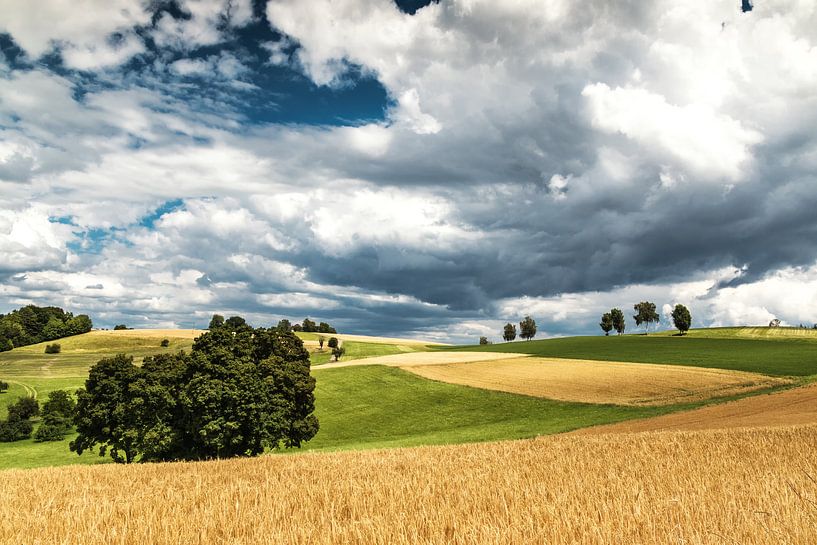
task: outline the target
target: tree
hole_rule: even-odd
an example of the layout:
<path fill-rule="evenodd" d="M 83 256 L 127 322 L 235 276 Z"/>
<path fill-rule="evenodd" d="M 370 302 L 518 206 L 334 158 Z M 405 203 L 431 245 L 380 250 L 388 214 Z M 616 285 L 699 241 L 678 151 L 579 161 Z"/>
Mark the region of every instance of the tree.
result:
<path fill-rule="evenodd" d="M 617 308 L 613 308 L 610 312 L 611 317 L 613 326 L 619 336 L 625 331 L 626 326 L 626 322 L 623 311 Z"/>
<path fill-rule="evenodd" d="M 632 317 L 635 319 L 637 327 L 644 323 L 645 327 L 645 334 L 648 333 L 649 327 L 653 322 L 658 323 L 659 319 L 659 316 L 656 311 L 656 305 L 651 302 L 643 301 L 634 305 L 634 309 L 637 313 Z"/>
<path fill-rule="evenodd" d="M 344 355 L 346 350 L 343 346 L 338 346 L 340 347 L 337 347 L 332 350 L 332 354 L 334 357 L 335 361 L 337 361 Z"/>
<path fill-rule="evenodd" d="M 223 315 L 218 314 L 214 314 L 212 317 L 210 322 L 208 326 L 208 330 L 212 330 L 217 329 L 224 326 L 225 320 Z"/>
<path fill-rule="evenodd" d="M 337 348 L 339 346 L 339 342 L 337 338 L 335 337 L 330 337 L 327 343 L 328 347 L 331 349 Z"/>
<path fill-rule="evenodd" d="M 529 316 L 526 316 L 520 323 L 520 337 L 529 340 L 533 338 L 536 335 L 537 329 L 535 321 Z"/>
<path fill-rule="evenodd" d="M 482 345 L 488 345 L 489 343 L 489 341 L 487 337 L 483 336 L 481 336 L 479 340 L 479 344 Z"/>
<path fill-rule="evenodd" d="M 0 338 L 0 352 L 8 351 L 13 350 L 14 346 L 11 340 L 3 338 Z"/>
<path fill-rule="evenodd" d="M 10 442 L 24 440 L 30 438 L 33 430 L 33 425 L 30 420 L 15 420 L 7 419 L 6 421 L 0 422 L 0 442 Z"/>
<path fill-rule="evenodd" d="M 0 380 L 0 393 L 3 393 L 9 389 L 9 385 L 7 382 L 3 381 Z"/>
<path fill-rule="evenodd" d="M 292 331 L 292 326 L 291 322 L 287 319 L 280 319 L 276 327 L 276 329 L 280 330 L 280 331 L 288 333 Z"/>
<path fill-rule="evenodd" d="M 237 316 L 231 316 L 224 321 L 224 326 L 231 331 L 237 331 L 244 330 L 249 327 L 246 323 L 246 321 L 243 317 Z"/>
<path fill-rule="evenodd" d="M 613 323 L 613 318 L 611 313 L 607 312 L 602 315 L 600 324 L 599 324 L 601 328 L 604 332 L 607 337 L 614 326 Z"/>
<path fill-rule="evenodd" d="M 302 328 L 303 332 L 316 332 L 317 328 L 316 323 L 308 318 L 305 318 L 302 324 Z"/>
<path fill-rule="evenodd" d="M 326 342 L 326 338 L 323 336 L 319 336 L 318 339 L 319 346 L 320 350 L 323 350 L 324 343 Z"/>
<path fill-rule="evenodd" d="M 41 411 L 43 415 L 52 414 L 57 414 L 61 416 L 70 418 L 73 417 L 76 406 L 76 402 L 68 391 L 64 390 L 56 390 L 49 393 L 46 401 L 43 405 Z"/>
<path fill-rule="evenodd" d="M 166 338 L 162 340 L 160 344 L 163 348 L 169 347 L 170 343 L 169 339 L 166 339 Z"/>
<path fill-rule="evenodd" d="M 292 331 L 295 332 L 301 332 L 302 330 L 303 329 L 301 324 L 295 323 L 297 324 L 292 325 Z"/>
<path fill-rule="evenodd" d="M 51 344 L 47 344 L 44 351 L 47 354 L 57 354 L 61 352 L 61 345 L 58 343 L 55 343 Z"/>
<path fill-rule="evenodd" d="M 318 326 L 318 332 L 323 333 L 333 333 L 331 334 L 337 333 L 337 332 L 334 327 L 330 326 L 328 323 L 324 322 L 320 322 Z"/>
<path fill-rule="evenodd" d="M 114 326 L 113 330 L 117 331 L 118 330 L 128 330 L 128 328 L 126 324 L 118 324 Z"/>
<path fill-rule="evenodd" d="M 672 319 L 675 326 L 681 334 L 685 334 L 690 329 L 692 320 L 690 312 L 683 304 L 676 304 L 671 314 Z"/>
<path fill-rule="evenodd" d="M 310 375 L 309 354 L 302 341 L 291 332 L 251 327 L 242 320 L 225 324 L 198 337 L 189 353 L 163 354 L 146 357 L 141 367 L 134 365 L 131 357 L 119 356 L 102 360 L 91 368 L 84 389 L 79 390 L 75 422 L 78 435 L 69 447 L 79 454 L 99 444 L 102 457 L 108 454 L 117 462 L 173 460 L 188 460 L 257 455 L 267 449 L 297 447 L 317 434 L 318 422 L 314 415 L 314 378 Z"/>
<path fill-rule="evenodd" d="M 517 333 L 516 327 L 513 323 L 508 323 L 504 326 L 503 335 L 503 339 L 508 342 L 515 340 Z"/>

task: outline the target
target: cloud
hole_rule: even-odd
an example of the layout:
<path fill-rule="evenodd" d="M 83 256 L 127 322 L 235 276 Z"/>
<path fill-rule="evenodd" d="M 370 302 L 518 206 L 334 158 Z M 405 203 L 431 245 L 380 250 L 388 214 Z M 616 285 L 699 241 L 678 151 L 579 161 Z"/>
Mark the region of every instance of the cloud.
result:
<path fill-rule="evenodd" d="M 600 312 L 649 298 L 662 307 L 680 302 L 692 308 L 695 324 L 766 323 L 772 314 L 791 324 L 816 320 L 787 293 L 809 302 L 817 269 L 815 206 L 817 47 L 817 15 L 807 4 L 770 0 L 746 14 L 730 3 L 654 1 L 635 3 L 454 0 L 434 3 L 409 16 L 388 0 L 271 0 L 265 12 L 281 42 L 255 41 L 251 3 L 205 0 L 180 3 L 184 18 L 160 12 L 151 22 L 146 5 L 120 2 L 108 19 L 69 22 L 78 17 L 55 3 L 45 3 L 57 22 L 50 29 L 28 13 L 0 22 L 32 59 L 58 48 L 66 64 L 58 73 L 44 64 L 4 69 L 0 78 L 0 196 L 0 249 L 15 259 L 0 275 L 0 305 L 35 299 L 90 311 L 104 323 L 205 325 L 211 312 L 240 313 L 259 321 L 317 316 L 354 331 L 474 340 L 529 312 L 541 321 L 542 334 L 597 333 Z M 311 80 L 313 85 L 297 97 L 305 109 L 323 107 L 322 97 L 357 93 L 358 74 L 377 79 L 389 95 L 384 119 L 353 123 L 339 110 L 336 126 L 259 122 L 255 104 L 291 90 L 268 82 Z M 156 212 L 167 201 L 181 201 L 180 207 Z M 116 69 L 136 54 L 138 62 Z"/>

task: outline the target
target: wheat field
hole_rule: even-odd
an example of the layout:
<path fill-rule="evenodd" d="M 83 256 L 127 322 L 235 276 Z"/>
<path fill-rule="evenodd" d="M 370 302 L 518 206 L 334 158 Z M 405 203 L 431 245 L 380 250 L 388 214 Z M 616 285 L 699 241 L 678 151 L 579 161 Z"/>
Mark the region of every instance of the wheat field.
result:
<path fill-rule="evenodd" d="M 763 388 L 788 384 L 789 380 L 753 373 L 672 365 L 646 364 L 529 357 L 518 357 L 511 359 L 424 366 L 407 366 L 403 369 L 425 378 L 449 383 L 572 402 L 603 403 L 637 406 L 653 406 L 695 402 L 713 398 L 742 394 Z"/>
<path fill-rule="evenodd" d="M 567 544 L 804 545 L 817 543 L 817 426 L 766 429 L 551 437 L 522 441 L 375 451 L 296 455 L 196 463 L 11 470 L 0 473 L 0 541 L 13 544 L 158 545 L 291 543 L 296 544 Z"/>

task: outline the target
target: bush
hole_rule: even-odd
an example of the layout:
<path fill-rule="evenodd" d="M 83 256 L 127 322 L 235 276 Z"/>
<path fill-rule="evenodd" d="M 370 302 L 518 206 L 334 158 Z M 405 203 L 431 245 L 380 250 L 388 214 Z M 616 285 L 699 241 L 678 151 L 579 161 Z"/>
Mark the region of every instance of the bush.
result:
<path fill-rule="evenodd" d="M 18 421 L 27 420 L 39 414 L 40 410 L 38 401 L 32 397 L 21 397 L 13 404 L 8 406 L 8 421 Z"/>
<path fill-rule="evenodd" d="M 8 390 L 9 386 L 9 384 L 8 383 L 4 381 L 0 381 L 0 393 L 2 393 Z"/>
<path fill-rule="evenodd" d="M 61 345 L 57 343 L 52 343 L 54 344 L 50 344 L 46 345 L 45 349 L 45 353 L 48 354 L 57 354 L 61 352 Z"/>
<path fill-rule="evenodd" d="M 337 338 L 335 337 L 330 337 L 327 344 L 329 348 L 333 349 L 338 347 L 339 346 L 339 342 Z"/>
<path fill-rule="evenodd" d="M 70 420 L 74 414 L 76 403 L 71 394 L 65 390 L 57 390 L 49 393 L 48 398 L 42 407 L 41 413 L 45 419 L 50 415 L 57 415 Z"/>
<path fill-rule="evenodd" d="M 10 442 L 22 440 L 30 438 L 33 430 L 33 426 L 30 420 L 24 419 L 26 420 L 9 420 L 0 422 L 0 442 Z"/>
<path fill-rule="evenodd" d="M 70 425 L 47 423 L 49 422 L 43 422 L 34 435 L 34 440 L 37 442 L 44 442 L 59 441 L 63 440 L 70 429 Z"/>
<path fill-rule="evenodd" d="M 487 337 L 483 336 L 481 336 L 479 340 L 479 344 L 482 345 L 486 345 L 490 344 L 490 343 Z"/>
<path fill-rule="evenodd" d="M 341 346 L 337 347 L 332 350 L 332 354 L 334 357 L 335 361 L 338 361 L 345 353 L 345 348 Z"/>
<path fill-rule="evenodd" d="M 167 339 L 163 339 L 161 342 L 161 347 L 165 347 L 163 348 L 169 347 L 170 341 Z"/>

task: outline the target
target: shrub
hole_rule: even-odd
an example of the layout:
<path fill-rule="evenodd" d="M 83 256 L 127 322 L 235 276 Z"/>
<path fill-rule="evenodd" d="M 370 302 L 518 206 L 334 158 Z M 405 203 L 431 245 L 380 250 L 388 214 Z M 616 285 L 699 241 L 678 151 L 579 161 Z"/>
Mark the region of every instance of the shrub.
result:
<path fill-rule="evenodd" d="M 332 350 L 332 354 L 334 357 L 335 361 L 338 361 L 345 353 L 345 348 L 341 346 L 337 347 Z"/>
<path fill-rule="evenodd" d="M 486 345 L 490 344 L 487 337 L 483 336 L 481 336 L 479 340 L 479 344 L 482 345 Z"/>
<path fill-rule="evenodd" d="M 23 420 L 9 420 L 0 422 L 0 442 L 10 442 L 22 440 L 30 438 L 31 434 L 33 430 L 33 426 L 29 419 Z"/>
<path fill-rule="evenodd" d="M 9 384 L 8 383 L 4 381 L 0 381 L 0 393 L 2 393 L 8 390 L 9 386 Z"/>
<path fill-rule="evenodd" d="M 26 397 L 21 397 L 14 403 L 8 406 L 8 421 L 13 421 L 26 420 L 39 414 L 40 410 L 38 401 L 32 397 Z"/>
<path fill-rule="evenodd" d="M 42 442 L 59 441 L 63 440 L 70 428 L 70 424 L 67 425 L 63 424 L 54 424 L 47 422 L 43 422 L 39 427 L 37 431 L 34 435 L 34 440 L 37 442 Z"/>
<path fill-rule="evenodd" d="M 52 343 L 54 344 L 50 344 L 46 345 L 45 349 L 45 353 L 48 354 L 57 354 L 61 352 L 61 345 L 58 343 Z"/>
<path fill-rule="evenodd" d="M 46 418 L 50 415 L 56 415 L 64 417 L 70 420 L 74 414 L 76 403 L 71 394 L 65 390 L 57 390 L 49 393 L 48 398 L 42 407 L 41 414 Z"/>
<path fill-rule="evenodd" d="M 335 337 L 330 337 L 327 344 L 329 348 L 333 349 L 338 347 L 339 346 L 339 342 L 337 338 Z"/>
<path fill-rule="evenodd" d="M 169 339 L 163 339 L 161 342 L 161 347 L 165 347 L 163 348 L 169 347 L 170 342 Z"/>

